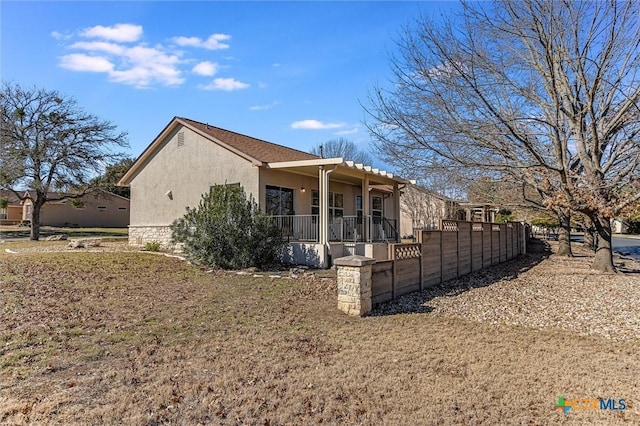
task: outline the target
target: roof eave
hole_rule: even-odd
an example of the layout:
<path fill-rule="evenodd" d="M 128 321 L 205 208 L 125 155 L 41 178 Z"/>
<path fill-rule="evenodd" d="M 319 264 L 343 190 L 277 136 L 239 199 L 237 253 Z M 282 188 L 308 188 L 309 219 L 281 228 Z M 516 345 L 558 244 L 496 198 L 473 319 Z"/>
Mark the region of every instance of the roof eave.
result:
<path fill-rule="evenodd" d="M 340 157 L 334 158 L 325 158 L 309 160 L 303 160 L 267 163 L 266 167 L 273 169 L 278 169 L 315 166 L 330 166 L 343 167 L 347 169 L 354 170 L 381 178 L 386 178 L 393 182 L 408 184 L 415 183 L 415 181 L 404 179 L 388 172 L 359 163 L 355 163 L 352 161 L 346 161 Z"/>

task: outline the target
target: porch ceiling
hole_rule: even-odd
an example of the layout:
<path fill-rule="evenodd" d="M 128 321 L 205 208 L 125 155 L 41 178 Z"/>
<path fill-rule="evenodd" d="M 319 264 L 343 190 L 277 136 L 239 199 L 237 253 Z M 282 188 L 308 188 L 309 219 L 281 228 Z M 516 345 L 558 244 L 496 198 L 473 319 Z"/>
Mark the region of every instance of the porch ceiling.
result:
<path fill-rule="evenodd" d="M 268 163 L 267 167 L 273 169 L 278 169 L 317 178 L 319 174 L 318 169 L 323 166 L 329 170 L 335 167 L 335 171 L 331 173 L 330 179 L 344 182 L 356 185 L 360 185 L 366 174 L 369 175 L 369 185 L 392 185 L 395 183 L 411 183 L 409 181 L 384 171 L 360 164 L 356 164 L 350 161 L 345 161 L 341 158 L 333 158 L 314 160 Z"/>

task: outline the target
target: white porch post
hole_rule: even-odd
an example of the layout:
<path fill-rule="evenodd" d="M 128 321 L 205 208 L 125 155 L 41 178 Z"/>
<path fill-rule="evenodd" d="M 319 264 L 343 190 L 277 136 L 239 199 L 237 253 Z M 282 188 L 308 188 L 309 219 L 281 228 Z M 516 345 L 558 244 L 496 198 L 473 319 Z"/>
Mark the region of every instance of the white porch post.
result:
<path fill-rule="evenodd" d="M 400 192 L 397 181 L 393 186 L 394 207 L 394 211 L 395 227 L 398 234 L 398 242 L 400 242 L 401 235 L 400 235 Z"/>
<path fill-rule="evenodd" d="M 369 185 L 369 175 L 365 174 L 363 181 L 362 190 L 362 200 L 363 218 L 363 222 L 364 240 L 369 242 L 370 238 L 370 208 Z"/>
<path fill-rule="evenodd" d="M 325 245 L 327 241 L 327 232 L 328 224 L 327 220 L 328 212 L 327 205 L 328 197 L 326 197 L 326 192 L 325 184 L 326 172 L 324 166 L 320 166 L 319 169 L 319 229 L 318 243 Z"/>

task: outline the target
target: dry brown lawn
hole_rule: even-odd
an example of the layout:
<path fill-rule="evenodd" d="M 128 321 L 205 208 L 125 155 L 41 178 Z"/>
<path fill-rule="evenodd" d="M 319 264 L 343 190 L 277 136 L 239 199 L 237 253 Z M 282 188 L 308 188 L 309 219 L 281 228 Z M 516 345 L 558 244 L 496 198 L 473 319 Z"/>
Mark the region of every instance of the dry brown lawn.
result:
<path fill-rule="evenodd" d="M 617 340 L 597 335 L 587 336 L 557 327 L 543 329 L 465 319 L 437 309 L 352 319 L 337 311 L 335 280 L 311 276 L 288 279 L 206 272 L 176 259 L 136 252 L 7 254 L 2 245 L 0 299 L 0 424 L 104 425 L 211 424 L 279 425 L 324 424 L 457 425 L 640 424 L 640 338 Z M 568 398 L 625 398 L 629 409 L 619 412 L 563 412 L 553 409 L 559 395 Z M 549 269 L 545 260 L 534 268 Z"/>

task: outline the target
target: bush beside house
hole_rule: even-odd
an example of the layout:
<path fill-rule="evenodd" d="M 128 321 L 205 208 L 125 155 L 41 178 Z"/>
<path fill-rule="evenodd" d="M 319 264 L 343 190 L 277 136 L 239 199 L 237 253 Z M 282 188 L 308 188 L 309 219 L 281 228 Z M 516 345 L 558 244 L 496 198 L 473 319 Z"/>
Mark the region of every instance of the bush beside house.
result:
<path fill-rule="evenodd" d="M 208 194 L 204 195 L 196 208 L 188 208 L 186 214 L 172 224 L 172 242 L 181 246 L 184 254 L 188 259 L 196 263 L 224 269 L 234 269 L 250 267 L 264 267 L 278 262 L 284 245 L 281 232 L 270 217 L 261 212 L 252 197 L 248 199 L 243 188 L 239 185 L 213 185 Z"/>

